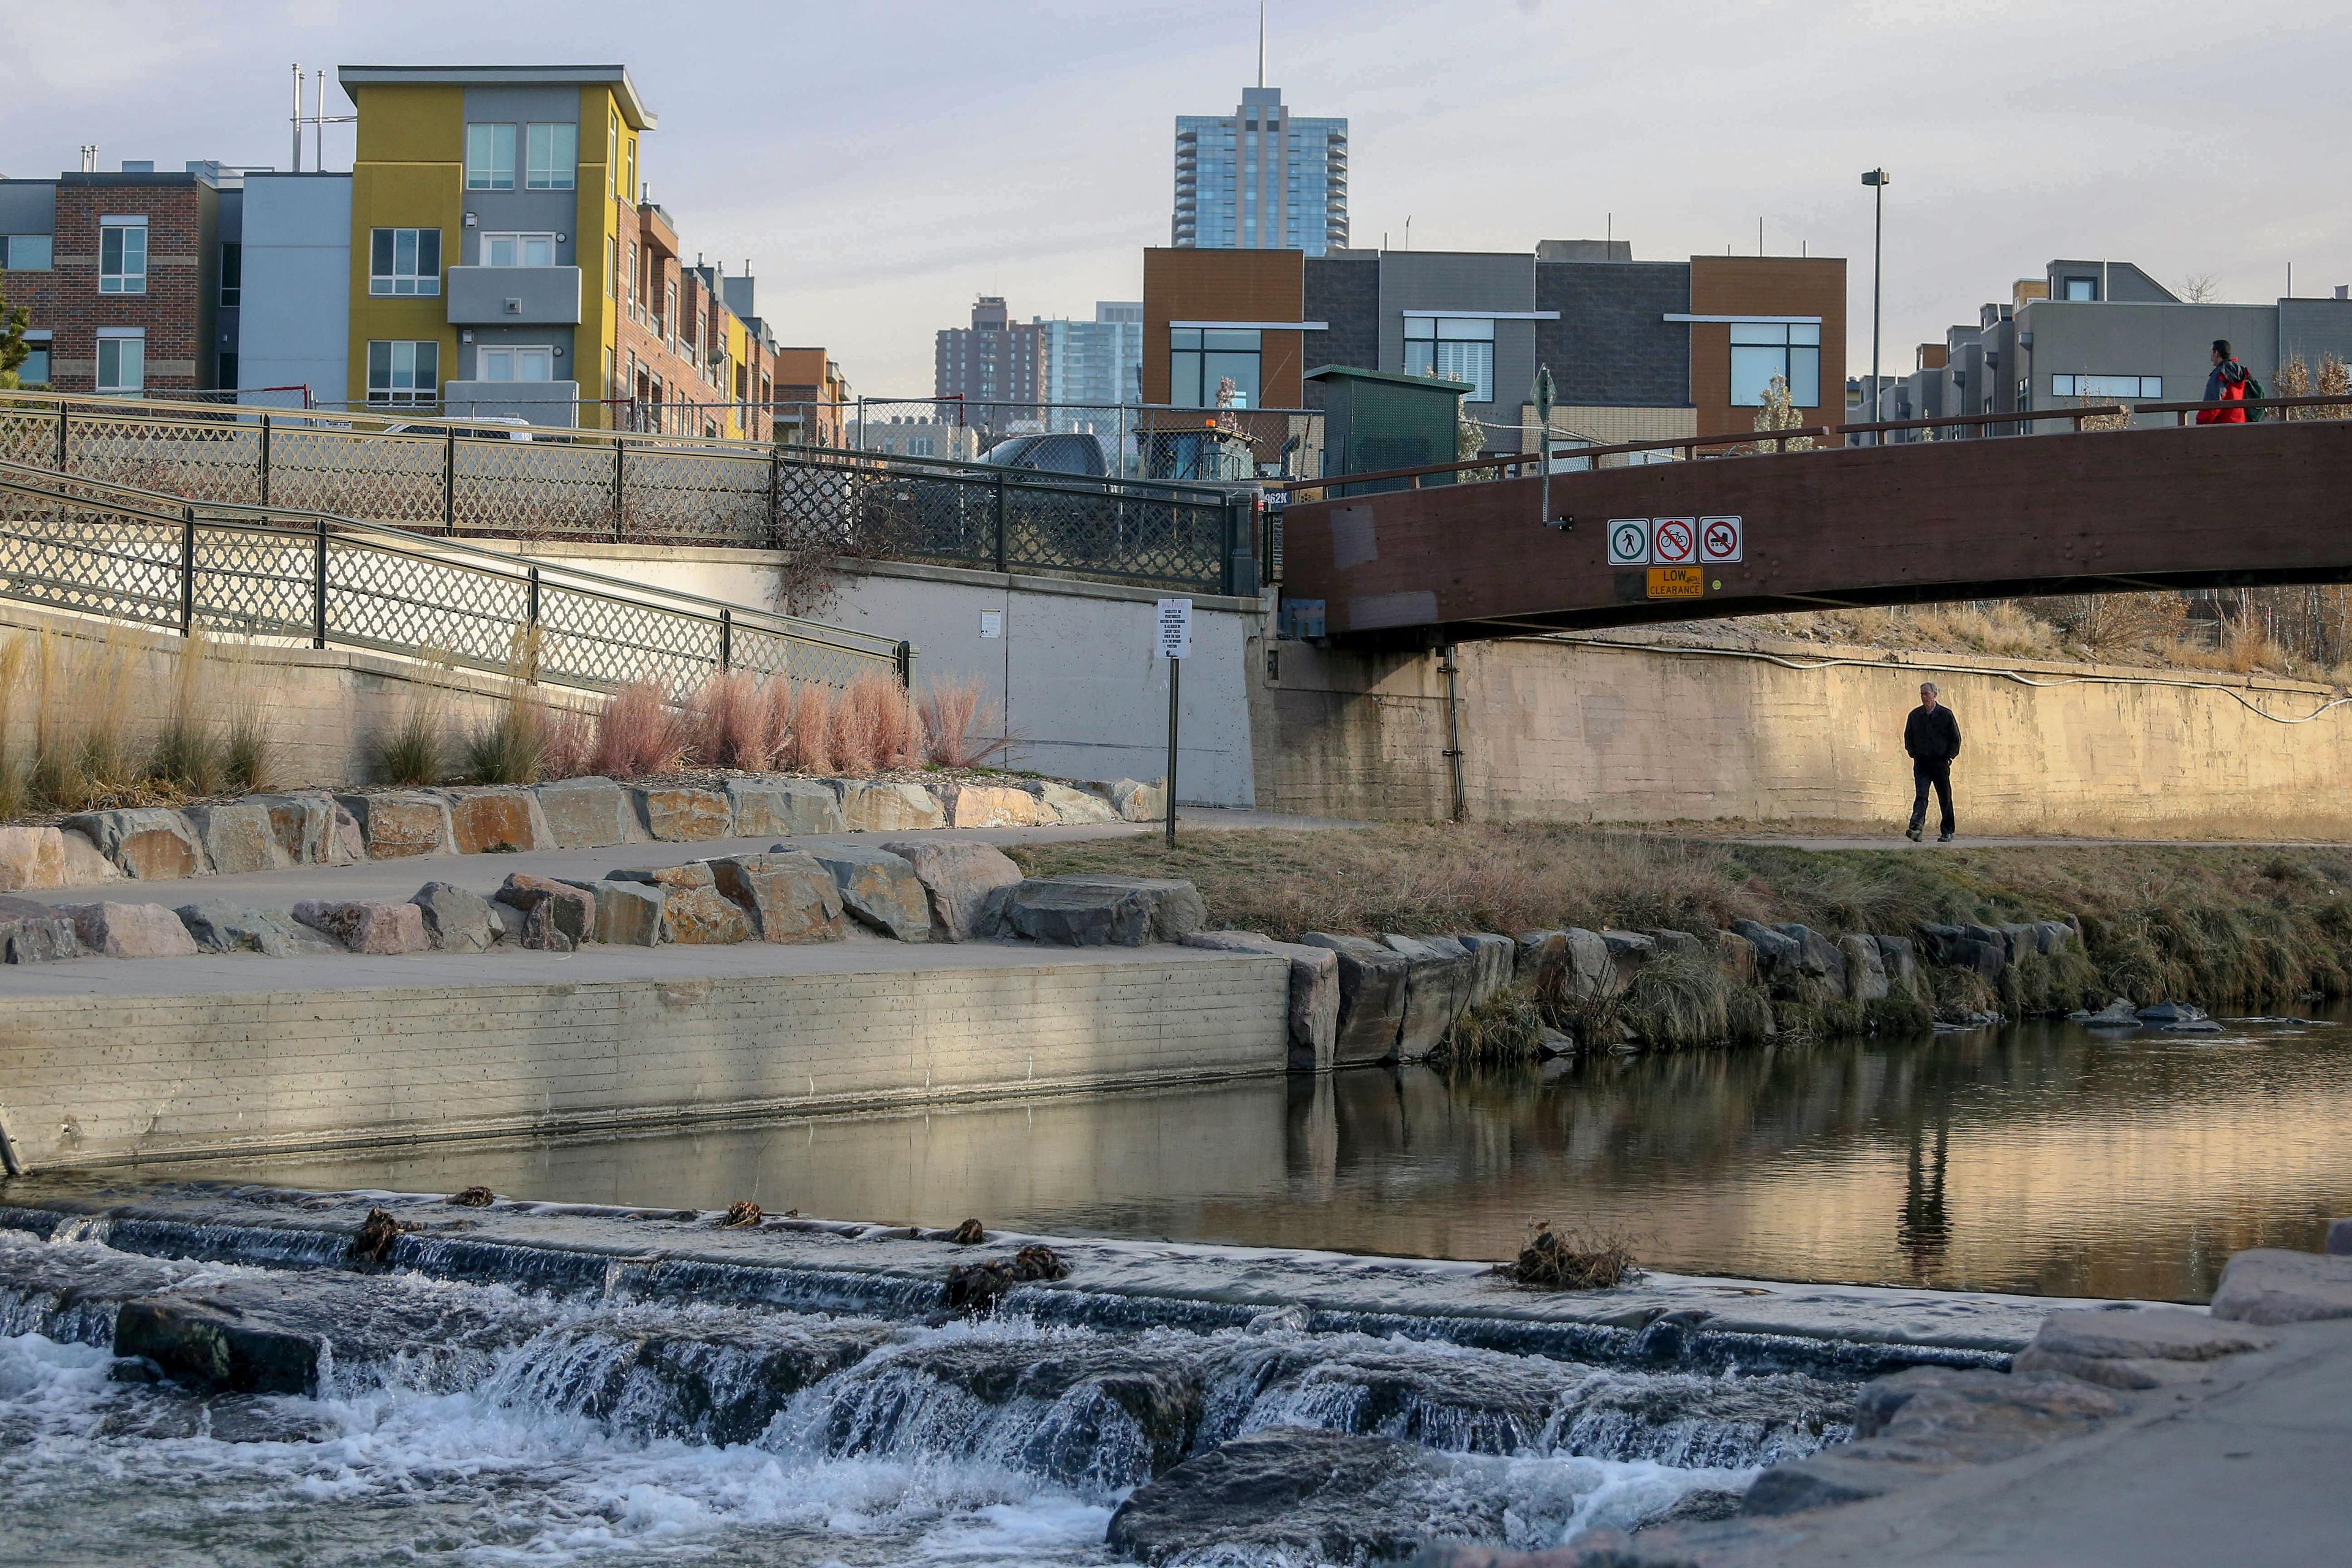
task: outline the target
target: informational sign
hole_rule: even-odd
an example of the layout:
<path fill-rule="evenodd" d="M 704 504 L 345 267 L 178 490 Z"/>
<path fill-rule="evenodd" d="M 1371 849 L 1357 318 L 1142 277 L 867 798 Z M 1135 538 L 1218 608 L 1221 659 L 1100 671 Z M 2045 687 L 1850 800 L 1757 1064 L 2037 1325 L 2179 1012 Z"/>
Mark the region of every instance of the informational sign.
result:
<path fill-rule="evenodd" d="M 1608 525 L 1608 563 L 1612 567 L 1643 566 L 1650 563 L 1651 534 L 1650 520 L 1645 518 L 1612 519 Z"/>
<path fill-rule="evenodd" d="M 1704 572 L 1696 567 L 1674 566 L 1670 567 L 1652 567 L 1647 574 L 1647 597 L 1654 599 L 1699 598 L 1704 595 Z"/>
<path fill-rule="evenodd" d="M 1707 563 L 1741 563 L 1744 557 L 1744 524 L 1741 516 L 1705 516 L 1698 520 L 1699 561 Z"/>
<path fill-rule="evenodd" d="M 1686 517 L 1662 517 L 1653 520 L 1650 561 L 1654 566 L 1677 566 L 1696 563 L 1698 559 L 1698 527 L 1696 519 Z"/>
<path fill-rule="evenodd" d="M 1192 630 L 1192 601 L 1188 598 L 1162 598 L 1158 601 L 1158 656 L 1163 658 L 1181 659 L 1189 656 Z"/>
<path fill-rule="evenodd" d="M 1003 614 L 1000 611 L 982 610 L 980 614 L 980 635 L 983 640 L 999 640 L 1003 637 Z"/>

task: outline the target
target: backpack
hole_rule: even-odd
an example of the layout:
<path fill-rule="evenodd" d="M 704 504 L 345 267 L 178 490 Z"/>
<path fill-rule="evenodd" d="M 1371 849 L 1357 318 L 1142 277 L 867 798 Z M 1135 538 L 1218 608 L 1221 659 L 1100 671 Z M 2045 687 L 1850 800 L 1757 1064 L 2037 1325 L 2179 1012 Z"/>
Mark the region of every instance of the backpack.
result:
<path fill-rule="evenodd" d="M 2248 370 L 2243 376 L 2243 398 L 2249 402 L 2263 399 L 2267 395 L 2259 381 Z M 2264 411 L 2259 408 L 2250 407 L 2244 410 L 2244 416 L 2247 422 L 2255 422 L 2263 417 Z"/>

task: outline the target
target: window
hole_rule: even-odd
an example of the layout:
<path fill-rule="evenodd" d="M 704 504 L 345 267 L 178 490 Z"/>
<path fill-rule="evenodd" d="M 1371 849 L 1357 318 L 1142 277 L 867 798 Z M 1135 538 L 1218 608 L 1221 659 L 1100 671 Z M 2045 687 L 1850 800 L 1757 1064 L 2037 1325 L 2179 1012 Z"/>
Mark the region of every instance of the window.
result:
<path fill-rule="evenodd" d="M 368 344 L 368 399 L 370 403 L 410 405 L 429 405 L 438 400 L 438 342 L 395 342 L 375 341 Z"/>
<path fill-rule="evenodd" d="M 530 123 L 526 129 L 527 164 L 525 184 L 527 189 L 568 191 L 574 188 L 577 156 L 578 127 L 573 122 Z"/>
<path fill-rule="evenodd" d="M 1228 378 L 1234 383 L 1233 407 L 1249 408 L 1260 403 L 1261 333 L 1255 329 L 1171 328 L 1171 404 L 1179 406 L 1218 407 L 1222 384 Z"/>
<path fill-rule="evenodd" d="M 478 380 L 499 382 L 549 382 L 553 380 L 553 349 L 549 346 L 486 346 L 477 351 L 477 374 Z"/>
<path fill-rule="evenodd" d="M 1730 404 L 1735 406 L 1760 406 L 1773 377 L 1787 379 L 1793 406 L 1820 407 L 1821 325 L 1817 322 L 1740 321 L 1730 323 Z"/>
<path fill-rule="evenodd" d="M 515 183 L 516 141 L 514 125 L 510 123 L 468 123 L 466 128 L 466 190 L 512 190 Z"/>
<path fill-rule="evenodd" d="M 2163 395 L 2161 376 L 2101 374 L 2053 374 L 2051 394 L 2055 397 L 2160 399 Z"/>
<path fill-rule="evenodd" d="M 29 331 L 25 335 L 24 345 L 28 352 L 18 371 L 21 384 L 27 388 L 47 386 L 50 379 L 51 334 L 47 331 Z"/>
<path fill-rule="evenodd" d="M 1494 321 L 1490 319 L 1407 317 L 1405 323 L 1405 373 L 1464 382 L 1472 388 L 1465 397 L 1469 403 L 1494 402 Z"/>
<path fill-rule="evenodd" d="M 495 233 L 483 235 L 481 241 L 481 260 L 483 265 L 495 268 L 530 267 L 551 267 L 555 265 L 555 236 L 551 233 Z"/>
<path fill-rule="evenodd" d="M 215 379 L 218 387 L 234 390 L 239 386 L 238 369 L 238 355 L 236 352 L 223 351 L 217 355 L 217 372 Z"/>
<path fill-rule="evenodd" d="M 0 236 L 0 270 L 26 271 L 48 270 L 52 265 L 52 237 L 46 234 Z"/>
<path fill-rule="evenodd" d="M 219 304 L 222 308 L 237 309 L 241 302 L 241 244 L 237 242 L 225 242 L 221 245 Z"/>
<path fill-rule="evenodd" d="M 908 456 L 929 458 L 935 456 L 935 437 L 930 435 L 908 437 Z"/>
<path fill-rule="evenodd" d="M 102 294 L 144 294 L 147 266 L 147 218 L 142 216 L 101 216 L 99 291 Z"/>
<path fill-rule="evenodd" d="M 609 286 L 614 296 L 618 299 L 622 292 L 619 247 L 617 236 L 608 237 L 608 269 Z"/>
<path fill-rule="evenodd" d="M 634 205 L 638 199 L 639 188 L 637 175 L 637 138 L 631 136 L 625 138 L 625 172 L 627 176 L 627 184 L 623 193 L 624 198 Z"/>
<path fill-rule="evenodd" d="M 2063 299 L 2067 301 L 2094 301 L 2097 299 L 2096 279 L 2085 277 L 2071 277 L 2063 279 Z"/>
<path fill-rule="evenodd" d="M 614 113 L 608 116 L 608 138 L 606 165 L 608 197 L 616 195 L 618 183 L 619 133 L 618 116 Z"/>
<path fill-rule="evenodd" d="M 440 295 L 440 233 L 439 229 L 377 228 L 372 229 L 370 295 L 433 297 Z"/>
<path fill-rule="evenodd" d="M 143 391 L 144 329 L 101 328 L 98 330 L 96 390 L 101 394 L 135 394 Z"/>

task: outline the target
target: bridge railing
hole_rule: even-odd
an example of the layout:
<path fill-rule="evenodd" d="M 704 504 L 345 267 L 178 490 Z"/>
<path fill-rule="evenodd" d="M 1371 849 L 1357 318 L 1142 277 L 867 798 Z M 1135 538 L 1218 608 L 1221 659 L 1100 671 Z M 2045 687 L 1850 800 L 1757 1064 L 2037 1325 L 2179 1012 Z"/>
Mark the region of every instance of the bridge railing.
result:
<path fill-rule="evenodd" d="M 512 671 L 522 655 L 530 679 L 593 691 L 648 679 L 680 696 L 716 670 L 739 669 L 840 687 L 870 671 L 911 683 L 915 653 L 911 644 L 328 514 L 244 504 L 189 501 L 176 496 L 0 461 L 0 599 L 165 629 L 374 649 L 494 672 Z"/>

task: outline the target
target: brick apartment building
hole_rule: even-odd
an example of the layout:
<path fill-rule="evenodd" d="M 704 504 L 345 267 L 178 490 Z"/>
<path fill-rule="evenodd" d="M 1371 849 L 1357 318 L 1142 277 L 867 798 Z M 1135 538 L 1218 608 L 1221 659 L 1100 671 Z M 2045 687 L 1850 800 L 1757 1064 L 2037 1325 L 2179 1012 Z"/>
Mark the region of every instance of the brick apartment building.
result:
<path fill-rule="evenodd" d="M 1003 411 L 990 409 L 991 405 L 1019 405 L 1014 416 L 1034 416 L 1034 405 L 1046 400 L 1049 384 L 1047 331 L 1042 323 L 1012 321 L 1004 298 L 986 295 L 975 300 L 969 327 L 940 329 L 936 334 L 934 391 L 936 399 L 961 399 L 968 407 L 970 424 L 994 430 L 1003 425 Z"/>

